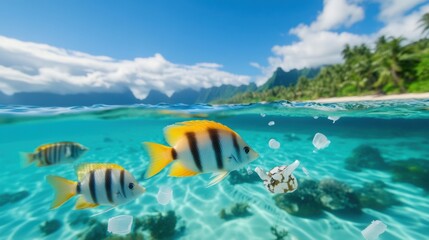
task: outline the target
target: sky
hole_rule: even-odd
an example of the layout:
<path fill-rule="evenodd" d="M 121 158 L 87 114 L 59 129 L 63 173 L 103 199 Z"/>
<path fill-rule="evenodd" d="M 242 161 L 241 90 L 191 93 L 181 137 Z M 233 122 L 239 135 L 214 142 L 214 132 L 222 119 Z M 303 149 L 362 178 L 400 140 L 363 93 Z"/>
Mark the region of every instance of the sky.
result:
<path fill-rule="evenodd" d="M 342 62 L 341 51 L 345 44 L 354 45 L 364 43 L 371 45 L 381 35 L 405 37 L 409 42 L 422 37 L 418 21 L 423 14 L 429 11 L 429 0 L 170 0 L 148 1 L 117 1 L 107 0 L 85 1 L 81 0 L 69 1 L 40 0 L 31 4 L 22 0 L 0 1 L 0 91 L 7 94 L 26 91 L 52 92 L 62 94 L 85 92 L 115 92 L 131 90 L 137 98 L 143 99 L 152 88 L 170 95 L 175 91 L 190 87 L 196 89 L 227 84 L 239 85 L 254 82 L 261 85 L 278 66 L 288 70 L 295 68 L 314 67 Z"/>

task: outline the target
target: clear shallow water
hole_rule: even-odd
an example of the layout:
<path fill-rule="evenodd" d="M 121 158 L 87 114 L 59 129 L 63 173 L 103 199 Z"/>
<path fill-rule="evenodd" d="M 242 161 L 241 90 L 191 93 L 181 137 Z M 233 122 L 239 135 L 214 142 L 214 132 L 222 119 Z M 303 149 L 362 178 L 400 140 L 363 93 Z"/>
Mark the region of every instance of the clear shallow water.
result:
<path fill-rule="evenodd" d="M 392 180 L 393 173 L 388 170 L 363 169 L 357 172 L 345 169 L 345 159 L 352 155 L 353 149 L 363 144 L 367 144 L 379 150 L 387 163 L 415 158 L 419 161 L 429 161 L 429 100 L 413 101 L 365 102 L 357 103 L 325 104 L 281 102 L 261 104 L 216 106 L 204 105 L 168 105 L 104 106 L 61 108 L 43 108 L 23 106 L 0 106 L 0 161 L 3 169 L 0 175 L 1 194 L 28 191 L 29 196 L 15 202 L 9 202 L 0 206 L 0 239 L 78 239 L 78 234 L 91 228 L 88 223 L 75 221 L 76 216 L 97 213 L 102 209 L 73 211 L 74 199 L 56 210 L 48 210 L 54 194 L 44 179 L 45 175 L 54 174 L 71 179 L 76 179 L 72 165 L 61 165 L 43 168 L 31 167 L 21 168 L 18 153 L 32 150 L 41 144 L 65 140 L 79 142 L 92 149 L 78 162 L 111 162 L 120 164 L 134 174 L 147 189 L 147 193 L 135 201 L 93 218 L 101 222 L 107 222 L 108 218 L 122 214 L 130 214 L 138 218 L 172 210 L 180 217 L 177 228 L 184 226 L 185 230 L 174 237 L 180 239 L 275 239 L 269 227 L 276 226 L 289 232 L 287 239 L 363 239 L 359 232 L 376 219 L 383 221 L 389 228 L 380 239 L 423 239 L 429 235 L 429 195 L 420 187 L 408 183 Z M 165 142 L 161 131 L 167 124 L 194 119 L 208 119 L 220 122 L 234 129 L 262 156 L 249 165 L 253 169 L 259 165 L 267 170 L 279 165 L 289 164 L 298 158 L 311 174 L 307 177 L 299 168 L 294 174 L 300 183 L 309 180 L 335 179 L 357 189 L 378 179 L 387 185 L 383 188 L 395 196 L 401 203 L 382 210 L 377 210 L 363 207 L 361 213 L 325 211 L 320 216 L 304 218 L 292 215 L 276 206 L 273 195 L 266 190 L 261 182 L 245 183 L 232 185 L 228 179 L 210 188 L 204 187 L 209 180 L 210 174 L 187 178 L 168 178 L 166 170 L 150 179 L 141 178 L 147 166 L 148 157 L 146 152 L 141 146 L 141 141 Z M 251 215 L 226 221 L 219 217 L 219 212 L 239 202 L 249 203 Z M 175 199 L 165 207 L 157 203 L 156 195 L 161 185 L 171 186 Z M 315 152 L 311 140 L 316 132 L 324 133 L 332 141 L 328 148 Z M 39 227 L 43 222 L 52 219 L 60 220 L 62 224 L 58 230 L 48 235 L 44 234 Z M 276 151 L 268 147 L 268 142 L 272 137 L 282 144 Z M 334 125 L 327 116 L 341 116 Z M 269 121 L 275 121 L 275 126 L 268 126 Z M 150 232 L 145 230 L 146 240 Z"/>

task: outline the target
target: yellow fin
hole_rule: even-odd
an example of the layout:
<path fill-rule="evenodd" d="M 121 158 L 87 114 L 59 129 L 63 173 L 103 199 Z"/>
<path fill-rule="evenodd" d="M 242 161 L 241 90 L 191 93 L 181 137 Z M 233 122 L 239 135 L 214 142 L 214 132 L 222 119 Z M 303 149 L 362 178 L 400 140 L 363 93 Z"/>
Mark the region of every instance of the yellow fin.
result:
<path fill-rule="evenodd" d="M 212 178 L 213 178 L 209 183 L 207 186 L 208 187 L 212 186 L 218 183 L 224 179 L 229 173 L 228 171 L 224 171 L 217 173 L 213 174 Z"/>
<path fill-rule="evenodd" d="M 87 202 L 84 196 L 80 196 L 75 205 L 75 209 L 79 210 L 83 209 L 92 208 L 99 206 L 99 204 L 98 204 Z"/>
<path fill-rule="evenodd" d="M 164 128 L 164 135 L 167 141 L 170 146 L 175 146 L 178 141 L 184 136 L 186 132 L 192 132 L 196 133 L 198 132 L 205 131 L 209 128 L 224 130 L 232 133 L 236 133 L 232 129 L 222 124 L 213 121 L 205 120 L 195 120 L 189 121 L 181 122 L 168 126 Z"/>
<path fill-rule="evenodd" d="M 176 162 L 172 165 L 169 176 L 178 177 L 185 177 L 198 175 L 199 173 L 189 169 L 180 162 Z"/>
<path fill-rule="evenodd" d="M 31 153 L 20 153 L 21 161 L 21 166 L 23 167 L 27 167 L 31 165 L 36 159 L 35 158 L 35 154 Z"/>
<path fill-rule="evenodd" d="M 89 173 L 90 171 L 102 169 L 116 169 L 123 170 L 124 168 L 117 164 L 109 163 L 83 163 L 76 166 L 76 173 L 78 177 L 78 180 L 81 181 L 85 175 Z"/>
<path fill-rule="evenodd" d="M 148 152 L 150 158 L 149 161 L 149 165 L 145 175 L 146 178 L 149 178 L 160 172 L 163 169 L 170 163 L 173 161 L 173 156 L 172 152 L 173 148 L 159 144 L 150 142 L 144 142 L 143 144 L 146 148 Z"/>
<path fill-rule="evenodd" d="M 61 177 L 50 175 L 49 174 L 46 178 L 47 182 L 54 188 L 55 193 L 55 197 L 51 205 L 51 209 L 53 209 L 57 208 L 62 205 L 72 197 L 76 195 L 76 190 L 77 182 L 72 181 Z"/>

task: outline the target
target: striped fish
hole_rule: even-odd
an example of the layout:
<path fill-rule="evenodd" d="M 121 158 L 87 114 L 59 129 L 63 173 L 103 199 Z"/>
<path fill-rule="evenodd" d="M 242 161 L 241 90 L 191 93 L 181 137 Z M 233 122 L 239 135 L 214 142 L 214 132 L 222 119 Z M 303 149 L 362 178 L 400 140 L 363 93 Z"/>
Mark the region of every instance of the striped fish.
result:
<path fill-rule="evenodd" d="M 143 143 L 147 149 L 150 157 L 149 167 L 146 173 L 146 178 L 151 177 L 158 173 L 170 163 L 173 162 L 169 176 L 179 177 L 192 176 L 202 173 L 214 173 L 213 178 L 209 185 L 210 186 L 219 182 L 228 175 L 228 172 L 241 168 L 250 162 L 258 158 L 258 153 L 248 146 L 238 134 L 229 128 L 219 123 L 205 120 L 197 120 L 178 123 L 165 128 L 164 133 L 166 140 L 170 146 L 165 146 L 160 144 L 148 142 Z"/>
<path fill-rule="evenodd" d="M 54 165 L 65 163 L 70 163 L 76 160 L 89 150 L 89 149 L 82 145 L 78 143 L 72 142 L 59 142 L 55 143 L 46 144 L 42 145 L 37 148 L 34 153 L 21 153 L 22 163 L 23 166 L 28 166 L 35 162 L 38 167 Z"/>
<path fill-rule="evenodd" d="M 62 205 L 72 197 L 79 194 L 79 198 L 75 205 L 75 209 L 80 209 L 93 208 L 101 205 L 116 206 L 130 201 L 138 197 L 145 192 L 145 188 L 139 185 L 132 174 L 117 164 L 101 163 L 85 163 L 77 166 L 76 171 L 78 178 L 78 182 L 72 181 L 61 177 L 49 175 L 47 178 L 48 183 L 54 188 L 55 194 L 55 198 L 51 205 L 51 209 L 55 209 Z"/>

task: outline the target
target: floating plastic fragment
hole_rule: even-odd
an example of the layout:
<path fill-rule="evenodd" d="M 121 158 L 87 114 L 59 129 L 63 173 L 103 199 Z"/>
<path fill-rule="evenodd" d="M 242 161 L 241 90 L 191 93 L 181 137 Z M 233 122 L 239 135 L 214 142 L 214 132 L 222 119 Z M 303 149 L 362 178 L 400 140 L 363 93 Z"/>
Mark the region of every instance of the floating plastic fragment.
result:
<path fill-rule="evenodd" d="M 261 113 L 260 115 L 261 117 L 265 117 L 267 115 L 265 113 Z"/>
<path fill-rule="evenodd" d="M 341 118 L 337 116 L 328 116 L 328 119 L 333 121 L 333 123 L 334 123 Z"/>
<path fill-rule="evenodd" d="M 317 116 L 312 117 L 315 119 L 316 119 L 320 118 Z"/>
<path fill-rule="evenodd" d="M 129 233 L 130 233 L 132 224 L 133 222 L 133 217 L 129 215 L 122 215 L 114 217 L 113 217 L 108 220 L 108 227 L 107 231 L 112 233 L 114 234 L 125 235 Z"/>
<path fill-rule="evenodd" d="M 269 147 L 273 149 L 278 149 L 280 147 L 280 143 L 274 139 L 270 139 L 269 142 Z"/>
<path fill-rule="evenodd" d="M 163 205 L 167 205 L 171 200 L 173 196 L 173 192 L 171 188 L 167 186 L 161 186 L 158 192 L 157 196 L 157 200 L 159 204 Z"/>
<path fill-rule="evenodd" d="M 363 230 L 361 232 L 362 234 L 366 240 L 374 240 L 378 239 L 379 236 L 386 231 L 387 227 L 384 223 L 379 220 L 374 220 L 376 221 L 372 221 L 372 223 L 367 227 Z"/>
<path fill-rule="evenodd" d="M 247 168 L 247 174 L 250 175 L 254 172 L 252 170 L 249 165 Z"/>
<path fill-rule="evenodd" d="M 275 122 L 273 121 L 271 121 L 267 124 L 270 126 L 276 125 L 275 124 Z"/>
<path fill-rule="evenodd" d="M 319 150 L 322 149 L 323 149 L 329 146 L 331 142 L 328 140 L 326 136 L 320 133 L 316 133 L 314 137 L 312 142 L 315 148 Z"/>
<path fill-rule="evenodd" d="M 307 169 L 303 166 L 302 165 L 302 170 L 307 177 L 311 176 L 310 175 Z"/>
<path fill-rule="evenodd" d="M 290 193 L 294 191 L 298 188 L 298 183 L 296 179 L 292 173 L 299 165 L 301 163 L 297 160 L 288 166 L 279 166 L 272 169 L 268 172 L 265 172 L 262 168 L 256 167 L 255 171 L 263 181 L 266 189 L 272 193 Z"/>

